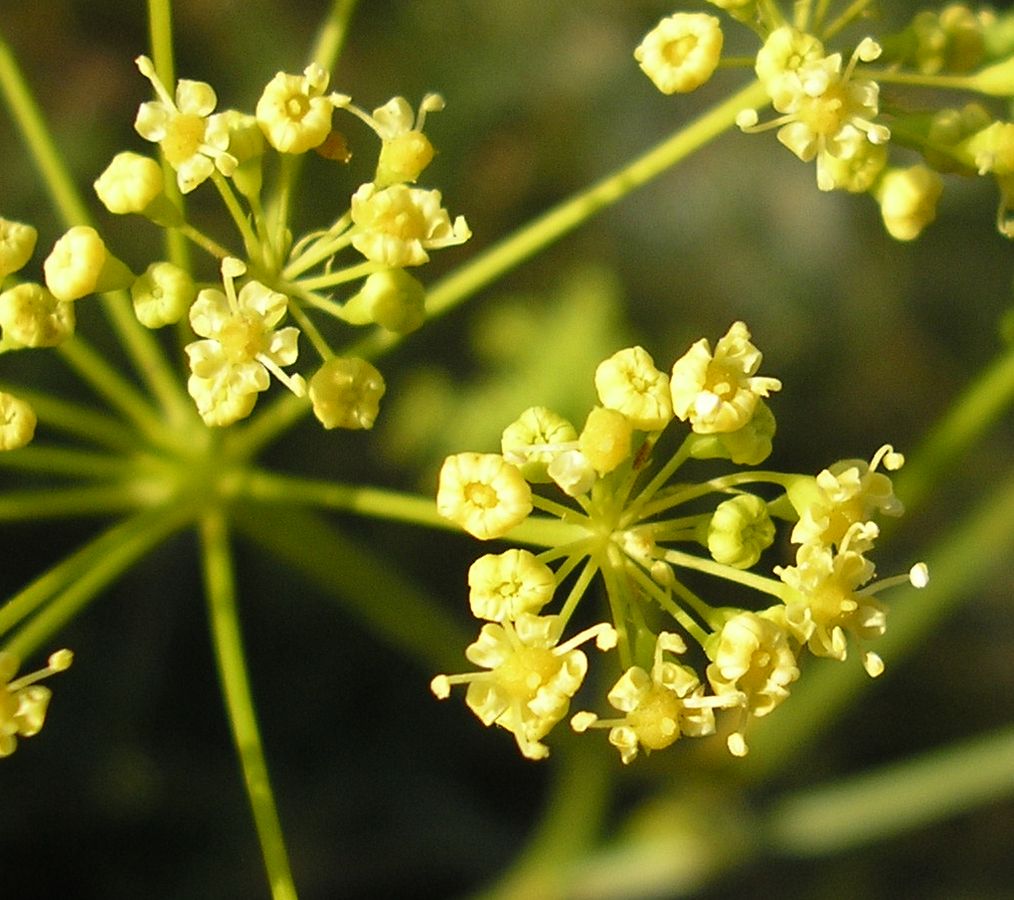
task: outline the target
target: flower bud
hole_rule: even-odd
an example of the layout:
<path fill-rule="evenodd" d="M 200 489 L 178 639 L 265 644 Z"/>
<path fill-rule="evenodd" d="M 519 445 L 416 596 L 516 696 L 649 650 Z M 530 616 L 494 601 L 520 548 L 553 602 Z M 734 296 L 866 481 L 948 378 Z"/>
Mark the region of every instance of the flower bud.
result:
<path fill-rule="evenodd" d="M 192 279 L 186 271 L 169 262 L 158 262 L 150 265 L 146 271 L 134 281 L 130 289 L 135 315 L 144 326 L 153 329 L 178 322 L 186 315 L 195 298 L 196 290 Z"/>
<path fill-rule="evenodd" d="M 26 446 L 34 436 L 37 420 L 34 412 L 27 402 L 9 394 L 0 391 L 0 450 L 13 450 Z"/>
<path fill-rule="evenodd" d="M 361 290 L 346 303 L 343 309 L 347 321 L 351 324 L 375 323 L 393 333 L 406 334 L 419 328 L 425 322 L 425 289 L 419 281 L 401 269 L 388 269 L 371 274 L 365 281 Z"/>
<path fill-rule="evenodd" d="M 634 55 L 641 68 L 659 90 L 666 94 L 690 92 L 705 83 L 711 76 L 719 62 L 723 43 L 723 36 L 718 18 L 702 13 L 677 13 L 660 21 L 635 50 Z"/>
<path fill-rule="evenodd" d="M 775 536 L 775 528 L 768 513 L 766 504 L 762 499 L 752 494 L 742 494 L 719 504 L 712 516 L 708 529 L 707 544 L 710 553 L 717 562 L 745 570 L 756 564 L 764 550 L 772 544 Z"/>
<path fill-rule="evenodd" d="M 89 294 L 128 288 L 134 280 L 134 276 L 124 263 L 108 252 L 107 248 L 95 229 L 87 226 L 73 226 L 58 240 L 44 263 L 45 280 L 49 290 L 60 300 L 73 301 Z"/>
<path fill-rule="evenodd" d="M 615 410 L 597 406 L 590 412 L 578 441 L 578 448 L 599 475 L 603 475 L 614 470 L 630 455 L 632 428 L 630 420 L 622 413 Z"/>
<path fill-rule="evenodd" d="M 892 169 L 884 175 L 877 190 L 877 195 L 885 227 L 890 235 L 898 240 L 913 240 L 936 218 L 936 206 L 943 189 L 942 180 L 938 174 L 924 165 L 919 164 L 906 169 Z"/>
<path fill-rule="evenodd" d="M 501 450 L 506 460 L 519 468 L 526 480 L 532 483 L 548 483 L 553 480 L 547 473 L 547 468 L 554 458 L 565 449 L 573 449 L 578 438 L 576 430 L 571 423 L 555 412 L 545 407 L 530 407 L 503 431 L 501 439 Z"/>
<path fill-rule="evenodd" d="M 111 213 L 121 215 L 131 213 L 142 213 L 148 205 L 164 192 L 164 180 L 161 167 L 155 160 L 132 152 L 122 152 L 116 155 L 94 184 L 95 191 L 101 201 Z"/>
<path fill-rule="evenodd" d="M 0 295 L 0 326 L 3 330 L 4 338 L 22 346 L 35 348 L 57 346 L 74 333 L 75 319 L 73 304 L 58 300 L 41 285 L 34 283 L 22 283 Z"/>
<path fill-rule="evenodd" d="M 417 130 L 410 130 L 383 142 L 379 158 L 374 182 L 380 187 L 403 182 L 414 182 L 432 160 L 434 155 L 434 148 L 425 134 Z"/>
<path fill-rule="evenodd" d="M 372 427 L 379 412 L 379 402 L 386 389 L 382 374 L 369 363 L 359 358 L 336 358 L 325 363 L 312 377 L 309 384 L 309 394 L 314 414 L 327 430 L 339 427 L 350 429 L 368 429 Z"/>
<path fill-rule="evenodd" d="M 33 254 L 37 238 L 37 231 L 32 226 L 0 218 L 0 279 L 20 269 L 26 264 Z"/>

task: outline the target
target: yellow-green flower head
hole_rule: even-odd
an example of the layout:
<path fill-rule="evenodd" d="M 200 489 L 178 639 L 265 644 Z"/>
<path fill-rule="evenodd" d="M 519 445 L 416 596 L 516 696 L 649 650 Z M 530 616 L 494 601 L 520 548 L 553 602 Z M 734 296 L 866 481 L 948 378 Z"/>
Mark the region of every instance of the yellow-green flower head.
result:
<path fill-rule="evenodd" d="M 633 54 L 643 71 L 660 91 L 668 95 L 693 91 L 709 79 L 718 65 L 723 44 L 723 36 L 718 18 L 702 13 L 677 13 L 661 20 L 644 38 Z"/>
<path fill-rule="evenodd" d="M 130 152 L 122 152 L 117 154 L 93 185 L 96 193 L 103 204 L 111 213 L 118 214 L 141 213 L 164 192 L 164 180 L 161 166 L 154 159 Z"/>
<path fill-rule="evenodd" d="M 554 574 L 548 566 L 541 562 L 529 551 L 522 549 L 511 549 L 500 554 L 485 554 L 472 564 L 468 572 L 469 600 L 472 613 L 478 618 L 496 622 L 516 619 L 523 613 L 536 613 L 551 600 L 556 586 Z"/>
<path fill-rule="evenodd" d="M 603 406 L 623 413 L 630 421 L 634 428 L 645 431 L 662 430 L 674 417 L 668 377 L 656 368 L 652 357 L 640 345 L 619 351 L 598 365 L 595 375 L 595 384 L 599 399 Z"/>
<path fill-rule="evenodd" d="M 788 686 L 800 677 L 797 663 L 784 622 L 784 611 L 778 607 L 761 613 L 742 612 L 727 620 L 720 631 L 714 634 L 705 648 L 711 662 L 707 668 L 707 677 L 717 697 L 738 697 L 743 705 L 739 726 L 727 739 L 727 745 L 733 756 L 745 756 L 748 750 L 743 732 L 747 716 L 763 717 L 789 696 Z"/>
<path fill-rule="evenodd" d="M 267 141 L 279 152 L 298 154 L 321 145 L 330 133 L 334 105 L 331 97 L 323 96 L 329 81 L 329 75 L 318 63 L 311 63 L 304 71 L 303 76 L 278 72 L 265 88 L 255 108 L 256 119 Z"/>
<path fill-rule="evenodd" d="M 142 138 L 159 144 L 167 160 L 176 172 L 179 189 L 183 194 L 192 191 L 209 177 L 216 167 L 223 175 L 231 175 L 236 166 L 236 159 L 228 153 L 229 129 L 224 115 L 212 113 L 217 103 L 217 95 L 208 83 L 183 79 L 178 81 L 174 100 L 156 74 L 152 61 L 147 56 L 139 56 L 135 61 L 140 71 L 151 83 L 160 100 L 141 103 L 135 121 L 135 129 Z"/>
<path fill-rule="evenodd" d="M 925 165 L 919 164 L 905 169 L 891 169 L 883 175 L 876 192 L 885 228 L 891 236 L 898 240 L 906 241 L 916 239 L 923 229 L 935 220 L 938 201 L 943 191 L 943 182 L 939 174 Z"/>
<path fill-rule="evenodd" d="M 69 650 L 61 650 L 51 655 L 46 668 L 14 680 L 19 664 L 17 657 L 6 651 L 0 651 L 0 757 L 10 756 L 17 747 L 17 737 L 29 737 L 38 733 L 43 726 L 51 694 L 51 690 L 35 683 L 49 675 L 67 669 L 72 662 L 73 656 Z"/>
<path fill-rule="evenodd" d="M 876 513 L 892 516 L 901 516 L 905 508 L 894 494 L 890 477 L 877 469 L 882 464 L 890 471 L 897 471 L 905 461 L 903 455 L 894 451 L 892 445 L 883 445 L 868 464 L 865 460 L 843 460 L 822 471 L 815 479 L 804 478 L 791 485 L 787 494 L 799 517 L 790 539 L 796 543 L 813 543 L 827 547 L 840 546 L 854 524 L 870 521 Z M 856 547 L 854 534 L 851 548 L 865 553 L 868 547 Z"/>
<path fill-rule="evenodd" d="M 457 245 L 467 241 L 471 233 L 463 216 L 458 216 L 452 225 L 439 191 L 409 188 L 402 184 L 379 188 L 375 183 L 366 183 L 357 190 L 351 201 L 351 216 L 356 229 L 352 241 L 353 246 L 369 260 L 391 268 L 399 268 L 422 265 L 429 260 L 427 250 Z"/>
<path fill-rule="evenodd" d="M 505 429 L 501 438 L 501 449 L 505 459 L 519 468 L 526 480 L 533 483 L 547 483 L 553 480 L 546 469 L 556 456 L 565 450 L 576 448 L 578 436 L 574 426 L 560 415 L 545 407 L 530 407 Z"/>
<path fill-rule="evenodd" d="M 759 400 L 750 421 L 741 428 L 733 432 L 709 434 L 696 434 L 690 446 L 690 456 L 696 459 L 707 459 L 716 458 L 729 459 L 737 465 L 757 465 L 765 460 L 772 451 L 776 422 L 773 414 L 767 404 Z"/>
<path fill-rule="evenodd" d="M 616 644 L 615 630 L 607 624 L 596 625 L 558 646 L 560 624 L 558 616 L 539 617 L 522 612 L 516 620 L 484 625 L 477 640 L 466 649 L 467 660 L 489 671 L 455 675 L 438 675 L 430 684 L 437 698 L 446 698 L 453 684 L 468 684 L 466 703 L 486 726 L 496 724 L 512 732 L 523 755 L 531 760 L 545 758 L 550 750 L 540 741 L 568 712 L 570 699 L 581 685 L 587 670 L 587 657 L 577 646 L 593 638 L 600 649 L 609 649 Z"/>
<path fill-rule="evenodd" d="M 791 98 L 798 89 L 798 73 L 805 67 L 823 60 L 825 55 L 822 43 L 814 36 L 786 25 L 773 30 L 757 54 L 755 62 L 755 72 L 771 98 Z"/>
<path fill-rule="evenodd" d="M 8 393 L 0 392 L 0 451 L 20 449 L 30 443 L 34 435 L 37 422 L 36 415 L 28 403 Z"/>
<path fill-rule="evenodd" d="M 299 397 L 305 394 L 305 383 L 300 375 L 290 376 L 281 368 L 296 362 L 298 328 L 274 329 L 286 313 L 288 298 L 256 281 L 247 282 L 237 296 L 233 279 L 245 271 L 245 265 L 233 258 L 226 258 L 222 264 L 224 292 L 208 288 L 200 292 L 190 310 L 190 322 L 194 332 L 205 339 L 185 346 L 192 374 L 188 381 L 188 389 L 203 419 L 210 425 L 227 425 L 250 413 L 258 392 L 268 389 L 271 373 Z"/>
<path fill-rule="evenodd" d="M 889 128 L 873 121 L 878 114 L 879 87 L 874 81 L 852 77 L 858 61 L 871 61 L 880 55 L 881 47 L 870 38 L 865 38 L 856 49 L 847 65 L 843 69 L 841 53 L 806 62 L 797 68 L 762 78 L 772 99 L 772 106 L 783 115 L 759 127 L 757 113 L 752 109 L 743 110 L 735 119 L 742 130 L 752 132 L 778 127 L 777 139 L 805 163 L 816 158 L 818 188 L 830 191 L 837 185 L 827 168 L 829 158 L 846 159 L 854 155 L 864 143 L 883 144 L 891 138 Z"/>
<path fill-rule="evenodd" d="M 630 456 L 633 426 L 629 419 L 622 413 L 614 409 L 595 407 L 589 414 L 578 441 L 578 448 L 599 475 L 604 475 L 614 470 Z"/>
<path fill-rule="evenodd" d="M 843 541 L 846 548 L 835 553 L 830 548 L 814 544 L 803 544 L 797 552 L 796 566 L 776 567 L 774 571 L 792 590 L 785 601 L 787 626 L 795 638 L 817 656 L 828 657 L 843 661 L 847 654 L 846 632 L 852 633 L 860 640 L 869 640 L 884 634 L 886 623 L 884 607 L 868 592 L 860 593 L 859 589 L 873 578 L 875 565 L 859 553 L 847 548 L 850 539 Z M 865 540 L 871 540 L 876 528 L 872 523 L 858 523 L 852 527 Z"/>
<path fill-rule="evenodd" d="M 34 252 L 37 239 L 37 230 L 29 225 L 5 219 L 0 217 L 0 279 L 21 269 L 28 261 Z"/>
<path fill-rule="evenodd" d="M 3 330 L 4 339 L 25 347 L 50 347 L 57 346 L 74 333 L 75 319 L 73 304 L 58 300 L 44 287 L 35 283 L 21 283 L 0 295 L 0 326 Z"/>
<path fill-rule="evenodd" d="M 975 168 L 981 176 L 990 173 L 1000 176 L 1014 174 L 1014 123 L 1010 122 L 997 121 L 974 134 L 963 143 L 963 150 L 972 158 Z"/>
<path fill-rule="evenodd" d="M 854 152 L 849 157 L 836 157 L 829 154 L 823 157 L 823 173 L 833 190 L 843 190 L 853 193 L 863 193 L 871 189 L 886 166 L 888 158 L 888 150 L 886 146 L 865 142 L 861 142 L 854 146 Z"/>
<path fill-rule="evenodd" d="M 656 639 L 653 664 L 650 673 L 637 666 L 627 669 L 606 696 L 610 704 L 625 715 L 617 719 L 600 719 L 591 712 L 580 712 L 571 719 L 571 726 L 580 733 L 590 728 L 609 728 L 609 742 L 619 750 L 622 762 L 627 765 L 634 760 L 642 747 L 648 752 L 664 749 L 684 735 L 693 737 L 709 735 L 715 732 L 714 705 L 728 705 L 725 701 L 703 696 L 704 690 L 697 675 L 690 667 L 667 660 L 663 656 L 664 651 L 685 653 L 685 644 L 679 636 L 663 632 Z"/>
<path fill-rule="evenodd" d="M 431 161 L 434 155 L 432 144 L 423 132 L 426 114 L 444 109 L 444 100 L 439 94 L 431 93 L 424 95 L 416 115 L 409 103 L 403 97 L 395 97 L 369 115 L 351 103 L 351 98 L 344 95 L 333 95 L 336 106 L 346 109 L 362 120 L 381 138 L 382 142 L 374 183 L 381 187 L 404 182 L 414 182 Z"/>
<path fill-rule="evenodd" d="M 717 562 L 743 569 L 748 569 L 757 563 L 763 551 L 774 543 L 775 527 L 769 515 L 766 504 L 761 498 L 751 494 L 741 494 L 718 505 L 710 520 L 707 536 L 707 546 L 712 556 Z"/>
<path fill-rule="evenodd" d="M 504 536 L 509 530 L 522 522 L 533 511 L 531 489 L 518 468 L 510 464 L 501 455 L 466 452 L 447 457 L 440 471 L 436 502 L 439 514 L 461 526 L 464 530 L 482 541 Z"/>
<path fill-rule="evenodd" d="M 152 329 L 179 322 L 187 313 L 195 298 L 196 288 L 188 272 L 171 262 L 155 262 L 132 283 L 130 291 L 135 315 L 142 324 Z"/>
<path fill-rule="evenodd" d="M 94 229 L 88 226 L 73 226 L 57 241 L 43 265 L 46 285 L 58 300 L 73 301 L 89 294 L 128 288 L 134 282 L 134 276 L 124 263 L 109 253 L 102 239 Z"/>
<path fill-rule="evenodd" d="M 314 374 L 309 383 L 309 394 L 314 414 L 327 430 L 338 427 L 355 430 L 371 429 L 379 413 L 379 404 L 386 390 L 386 385 L 382 375 L 371 363 L 359 358 L 336 357 L 329 360 Z"/>
<path fill-rule="evenodd" d="M 406 334 L 418 329 L 425 321 L 425 289 L 421 283 L 402 269 L 386 269 L 367 276 L 359 292 L 347 301 L 342 310 L 345 320 L 351 324 L 364 324 L 375 323 L 393 333 Z"/>
<path fill-rule="evenodd" d="M 699 340 L 674 364 L 670 381 L 673 410 L 681 421 L 689 421 L 694 432 L 700 434 L 735 432 L 750 422 L 760 399 L 781 388 L 779 379 L 755 375 L 762 361 L 762 354 L 750 341 L 750 334 L 743 321 L 736 321 L 717 343 L 713 355 L 706 339 Z"/>
<path fill-rule="evenodd" d="M 995 13 L 984 11 L 975 12 L 965 5 L 954 3 L 939 11 L 925 10 L 916 14 L 911 25 L 917 46 L 914 52 L 914 62 L 921 73 L 930 75 L 942 72 L 964 72 L 971 71 L 978 67 L 984 59 L 986 48 L 983 34 L 985 26 L 995 19 Z"/>

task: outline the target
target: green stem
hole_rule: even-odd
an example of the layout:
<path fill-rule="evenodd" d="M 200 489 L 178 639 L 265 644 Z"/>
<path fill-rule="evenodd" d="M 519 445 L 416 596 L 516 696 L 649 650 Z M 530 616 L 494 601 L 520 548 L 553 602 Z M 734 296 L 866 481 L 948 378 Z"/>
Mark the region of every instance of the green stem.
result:
<path fill-rule="evenodd" d="M 171 233 L 177 233 L 182 237 L 186 238 L 203 249 L 210 255 L 219 260 L 223 259 L 227 256 L 235 256 L 235 254 L 216 241 L 199 231 L 188 223 L 184 223 L 176 228 L 167 230 Z"/>
<path fill-rule="evenodd" d="M 219 512 L 208 512 L 200 522 L 202 557 L 212 639 L 224 698 L 262 851 L 273 900 L 294 900 L 297 896 L 270 782 L 251 694 L 237 612 L 233 568 L 226 522 Z"/>
<path fill-rule="evenodd" d="M 23 660 L 48 643 L 53 635 L 77 614 L 103 589 L 184 524 L 189 514 L 184 507 L 171 509 L 162 508 L 146 511 L 111 528 L 45 573 L 9 601 L 0 611 L 0 634 L 6 633 L 22 620 L 44 606 L 5 646 Z"/>
<path fill-rule="evenodd" d="M 773 849 L 786 855 L 807 857 L 840 853 L 853 847 L 877 843 L 917 829 L 931 823 L 1014 795 L 1014 726 L 928 753 L 921 757 L 894 764 L 821 788 L 792 795 L 778 801 L 768 815 L 766 837 Z"/>
<path fill-rule="evenodd" d="M 165 499 L 166 489 L 159 481 L 134 481 L 81 487 L 45 488 L 15 492 L 0 493 L 0 522 L 25 521 L 36 521 L 47 518 L 70 517 L 89 515 L 106 515 L 151 506 Z"/>
<path fill-rule="evenodd" d="M 358 0 L 334 0 L 332 7 L 321 26 L 317 39 L 311 54 L 311 59 L 328 71 L 334 70 L 348 34 L 350 20 Z"/>
<path fill-rule="evenodd" d="M 780 581 L 722 564 L 710 559 L 706 559 L 674 549 L 668 549 L 660 554 L 664 560 L 674 565 L 705 573 L 775 597 L 782 601 L 788 587 Z"/>
<path fill-rule="evenodd" d="M 362 263 L 348 267 L 339 271 L 301 280 L 300 284 L 304 289 L 311 290 L 333 287 L 368 276 L 382 267 L 370 260 Z"/>
<path fill-rule="evenodd" d="M 34 443 L 22 449 L 0 453 L 0 467 L 33 472 L 42 472 L 79 478 L 107 478 L 122 477 L 132 464 L 119 456 L 76 449 L 67 447 L 44 446 Z"/>
<path fill-rule="evenodd" d="M 211 178 L 223 201 L 237 229 L 242 237 L 246 251 L 252 261 L 259 265 L 263 264 L 262 258 L 263 250 L 257 237 L 250 225 L 246 214 L 243 210 L 228 180 L 216 169 L 212 173 Z"/>

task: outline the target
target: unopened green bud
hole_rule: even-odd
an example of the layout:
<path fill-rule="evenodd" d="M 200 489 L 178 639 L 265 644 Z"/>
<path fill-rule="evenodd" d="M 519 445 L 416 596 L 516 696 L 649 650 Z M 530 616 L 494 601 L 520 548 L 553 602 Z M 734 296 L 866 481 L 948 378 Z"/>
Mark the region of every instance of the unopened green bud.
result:
<path fill-rule="evenodd" d="M 375 323 L 394 333 L 405 334 L 418 329 L 425 322 L 425 289 L 419 281 L 401 269 L 388 269 L 371 274 L 365 281 L 361 290 L 346 303 L 342 309 L 349 324 L 364 324 Z"/>
<path fill-rule="evenodd" d="M 185 270 L 169 262 L 158 262 L 152 264 L 132 285 L 130 291 L 135 314 L 142 324 L 153 329 L 178 322 L 185 316 L 195 298 L 196 290 L 193 280 Z"/>
<path fill-rule="evenodd" d="M 758 561 L 762 552 L 774 542 L 775 530 L 764 501 L 753 494 L 742 494 L 719 504 L 712 517 L 708 528 L 707 545 L 710 553 L 717 562 L 742 569 L 750 568 Z"/>
<path fill-rule="evenodd" d="M 0 326 L 3 330 L 4 339 L 25 347 L 50 347 L 57 346 L 74 333 L 75 319 L 73 304 L 57 300 L 50 291 L 35 283 L 22 283 L 0 295 Z"/>
<path fill-rule="evenodd" d="M 332 358 L 317 371 L 309 382 L 309 394 L 314 414 L 327 430 L 339 427 L 350 429 L 368 429 L 372 427 L 379 412 L 379 402 L 386 389 L 382 374 L 369 363 L 359 358 Z"/>

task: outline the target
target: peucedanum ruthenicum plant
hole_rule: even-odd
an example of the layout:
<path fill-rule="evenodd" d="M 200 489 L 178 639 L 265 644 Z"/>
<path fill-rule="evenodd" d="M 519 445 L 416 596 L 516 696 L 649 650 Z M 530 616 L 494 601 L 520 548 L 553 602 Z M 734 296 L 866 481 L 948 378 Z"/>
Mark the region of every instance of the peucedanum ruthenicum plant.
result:
<path fill-rule="evenodd" d="M 922 588 L 929 578 L 925 564 L 916 564 L 907 576 L 874 580 L 875 568 L 869 557 L 880 531 L 874 517 L 903 512 L 888 475 L 905 461 L 887 444 L 870 461 L 843 460 L 813 476 L 748 469 L 698 482 L 685 481 L 683 465 L 694 459 L 726 459 L 741 466 L 757 466 L 770 455 L 776 419 L 764 399 L 782 386 L 778 379 L 757 374 L 762 359 L 744 323 L 737 321 L 712 349 L 705 338 L 695 343 L 666 376 L 641 346 L 621 350 L 599 365 L 594 378 L 600 404 L 591 410 L 580 432 L 552 409 L 532 406 L 503 431 L 502 454 L 462 453 L 448 458 L 440 472 L 438 511 L 481 540 L 509 537 L 547 548 L 537 554 L 519 548 L 480 557 L 469 570 L 469 599 L 473 615 L 487 622 L 465 656 L 487 671 L 435 677 L 431 686 L 437 697 L 447 697 L 453 684 L 468 684 L 466 702 L 485 725 L 498 724 L 513 733 L 524 756 L 537 760 L 550 752 L 541 739 L 565 716 L 590 664 L 579 646 L 593 639 L 600 651 L 616 649 L 622 674 L 606 697 L 621 715 L 604 718 L 584 710 L 570 719 L 575 731 L 606 727 L 625 764 L 643 750 L 662 750 L 681 737 L 714 734 L 716 709 L 735 713 L 727 747 L 738 757 L 748 752 L 744 732 L 749 717 L 764 717 L 788 697 L 802 652 L 845 661 L 850 639 L 864 648 L 864 667 L 874 678 L 884 670 L 879 656 L 866 646 L 885 631 L 886 611 L 876 594 L 902 580 Z M 775 603 L 765 608 L 713 606 L 687 584 L 685 572 L 720 577 Z M 562 637 L 597 574 L 605 586 L 611 620 Z M 752 571 L 776 537 L 775 519 L 794 522 L 790 538 L 798 546 L 794 566 L 773 566 L 773 577 Z M 679 421 L 690 430 L 656 470 L 655 457 Z M 675 660 L 688 650 L 684 634 L 697 644 L 707 664 L 703 671 Z M 570 503 L 537 492 L 542 484 L 562 491 Z M 560 594 L 560 613 L 539 615 Z M 769 500 L 752 490 L 763 484 L 776 491 Z M 528 518 L 535 508 L 559 519 Z M 695 509 L 708 497 L 719 498 L 702 512 Z M 706 548 L 708 557 L 681 547 Z"/>
<path fill-rule="evenodd" d="M 139 105 L 132 114 L 137 140 L 90 180 L 104 211 L 164 229 L 165 255 L 138 259 L 132 246 L 111 248 L 81 201 L 6 44 L 0 42 L 0 88 L 67 228 L 44 255 L 27 217 L 0 218 L 0 352 L 14 379 L 0 388 L 0 465 L 52 478 L 52 485 L 5 491 L 0 500 L 4 520 L 115 513 L 123 518 L 14 595 L 0 612 L 0 756 L 42 728 L 51 692 L 37 681 L 69 667 L 71 651 L 56 650 L 45 668 L 17 677 L 23 660 L 51 643 L 58 629 L 141 557 L 181 528 L 197 531 L 220 678 L 274 895 L 295 895 L 260 743 L 238 624 L 229 526 L 234 504 L 303 504 L 438 527 L 454 523 L 482 541 L 504 538 L 526 546 L 483 555 L 468 570 L 469 604 L 483 626 L 465 655 L 480 671 L 435 676 L 431 688 L 440 698 L 467 684 L 466 703 L 484 723 L 509 729 L 526 758 L 547 756 L 546 736 L 565 717 L 578 733 L 605 729 L 623 761 L 722 729 L 732 755 L 745 755 L 749 724 L 783 704 L 812 655 L 840 661 L 857 652 L 871 677 L 884 667 L 873 645 L 888 625 L 881 592 L 895 583 L 927 584 L 927 568 L 919 562 L 905 575 L 876 578 L 872 556 L 881 517 L 903 512 L 890 478 L 904 458 L 886 443 L 868 460 L 840 460 L 815 476 L 757 469 L 771 451 L 776 419 L 768 402 L 782 384 L 766 374 L 745 323 L 735 322 L 714 347 L 700 339 L 664 373 L 641 346 L 619 350 L 593 374 L 599 401 L 580 428 L 546 407 L 528 407 L 503 431 L 501 453 L 456 453 L 440 470 L 438 500 L 287 475 L 256 465 L 257 454 L 309 411 L 327 429 L 371 429 L 386 385 L 373 360 L 380 352 L 724 132 L 776 130 L 779 143 L 816 170 L 817 188 L 873 195 L 891 236 L 911 241 L 934 219 L 945 176 L 988 176 L 1000 189 L 998 229 L 1009 238 L 1014 179 L 1014 125 L 989 105 L 1014 94 L 1014 18 L 958 4 L 917 15 L 904 30 L 832 47 L 874 4 L 797 0 L 788 11 L 771 0 L 716 0 L 711 5 L 756 33 L 758 49 L 751 58 L 723 57 L 722 20 L 704 12 L 676 12 L 651 29 L 632 56 L 665 94 L 692 92 L 721 68 L 751 70 L 757 78 L 660 144 L 428 287 L 416 276 L 434 251 L 466 243 L 471 229 L 426 182 L 434 150 L 425 128 L 444 100 L 427 93 L 415 108 L 399 96 L 368 112 L 329 84 L 353 2 L 336 0 L 309 65 L 272 76 L 248 111 L 221 109 L 211 84 L 174 76 L 168 0 L 149 0 L 153 51 L 137 57 Z M 300 171 L 308 153 L 324 159 L 334 183 L 346 178 L 351 152 L 371 159 L 372 180 L 344 185 L 348 201 L 307 234 L 292 234 Z M 17 378 L 18 360 L 41 351 L 56 354 L 109 408 L 103 413 Z M 78 304 L 100 304 L 131 368 L 123 371 L 76 329 Z M 196 191 L 218 194 L 228 226 L 218 234 L 188 218 L 186 199 Z M 612 685 L 604 699 L 574 702 L 592 658 Z M 700 473 L 710 459 L 739 467 L 723 474 Z M 779 530 L 796 548 L 779 553 Z M 710 600 L 708 578 L 726 582 Z M 951 90 L 963 103 L 938 102 Z"/>

